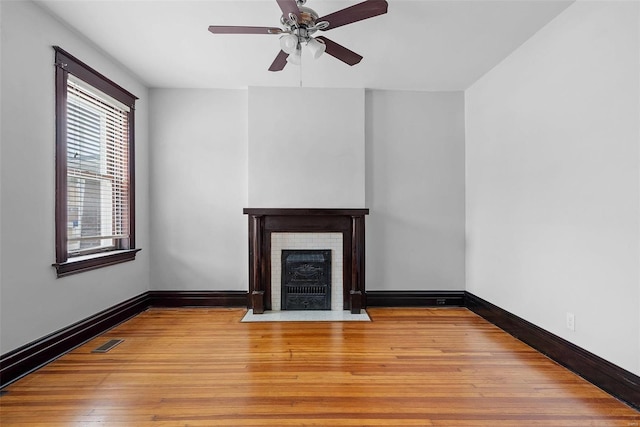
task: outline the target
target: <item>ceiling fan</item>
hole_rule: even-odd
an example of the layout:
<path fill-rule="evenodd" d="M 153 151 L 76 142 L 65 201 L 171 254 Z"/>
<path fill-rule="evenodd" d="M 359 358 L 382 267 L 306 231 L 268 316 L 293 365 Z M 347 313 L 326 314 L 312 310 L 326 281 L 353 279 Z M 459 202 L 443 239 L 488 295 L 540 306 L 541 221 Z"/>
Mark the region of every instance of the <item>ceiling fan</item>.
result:
<path fill-rule="evenodd" d="M 323 36 L 311 37 L 318 31 L 326 31 L 355 22 L 387 13 L 388 5 L 387 0 L 368 0 L 321 17 L 312 9 L 304 6 L 307 0 L 276 0 L 283 13 L 280 20 L 284 29 L 277 27 L 234 26 L 221 26 L 213 25 L 208 28 L 211 33 L 218 34 L 274 34 L 281 35 L 280 40 L 281 50 L 271 65 L 269 71 L 282 71 L 287 63 L 300 64 L 301 58 L 302 45 L 306 45 L 316 59 L 325 52 L 345 63 L 352 66 L 360 62 L 363 57 L 339 44 Z"/>

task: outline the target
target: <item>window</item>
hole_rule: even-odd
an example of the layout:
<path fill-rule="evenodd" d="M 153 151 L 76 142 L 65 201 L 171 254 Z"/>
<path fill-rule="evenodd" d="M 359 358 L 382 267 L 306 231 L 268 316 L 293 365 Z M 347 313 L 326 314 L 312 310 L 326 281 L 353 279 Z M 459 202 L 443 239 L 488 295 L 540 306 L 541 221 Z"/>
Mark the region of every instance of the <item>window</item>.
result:
<path fill-rule="evenodd" d="M 139 249 L 135 249 L 134 168 L 134 110 L 136 97 L 58 47 L 54 47 L 56 71 L 56 264 L 58 277 L 132 260 Z"/>

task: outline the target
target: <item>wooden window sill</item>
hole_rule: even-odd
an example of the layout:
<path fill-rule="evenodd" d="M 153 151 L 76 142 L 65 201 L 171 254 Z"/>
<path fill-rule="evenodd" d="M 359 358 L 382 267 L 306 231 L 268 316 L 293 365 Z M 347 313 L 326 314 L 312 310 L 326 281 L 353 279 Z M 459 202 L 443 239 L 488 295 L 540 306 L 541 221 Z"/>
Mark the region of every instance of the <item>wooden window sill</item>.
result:
<path fill-rule="evenodd" d="M 136 255 L 141 249 L 130 249 L 126 250 L 120 250 L 103 253 L 82 256 L 71 258 L 65 262 L 53 264 L 57 271 L 57 277 L 62 277 L 78 273 L 134 260 Z"/>

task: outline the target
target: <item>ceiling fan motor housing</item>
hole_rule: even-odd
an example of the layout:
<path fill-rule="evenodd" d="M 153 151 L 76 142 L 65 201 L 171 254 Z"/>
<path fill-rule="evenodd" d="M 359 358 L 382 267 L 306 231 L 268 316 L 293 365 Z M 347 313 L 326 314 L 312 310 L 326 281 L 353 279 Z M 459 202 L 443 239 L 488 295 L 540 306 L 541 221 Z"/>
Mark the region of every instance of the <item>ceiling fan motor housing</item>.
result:
<path fill-rule="evenodd" d="M 281 20 L 282 25 L 286 27 L 290 31 L 296 28 L 300 27 L 304 27 L 308 29 L 314 28 L 316 26 L 316 22 L 319 16 L 313 9 L 303 6 L 299 6 L 300 18 L 299 18 L 291 12 L 288 16 L 282 15 Z"/>

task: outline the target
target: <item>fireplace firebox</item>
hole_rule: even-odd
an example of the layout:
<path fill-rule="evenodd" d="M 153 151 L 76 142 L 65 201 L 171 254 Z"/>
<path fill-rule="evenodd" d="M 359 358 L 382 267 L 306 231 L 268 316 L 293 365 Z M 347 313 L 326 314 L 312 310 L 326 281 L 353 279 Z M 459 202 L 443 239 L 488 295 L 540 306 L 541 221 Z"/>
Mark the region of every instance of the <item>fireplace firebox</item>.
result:
<path fill-rule="evenodd" d="M 282 297 L 281 306 L 282 310 L 331 310 L 331 250 L 282 250 L 282 270 L 281 291 Z"/>

